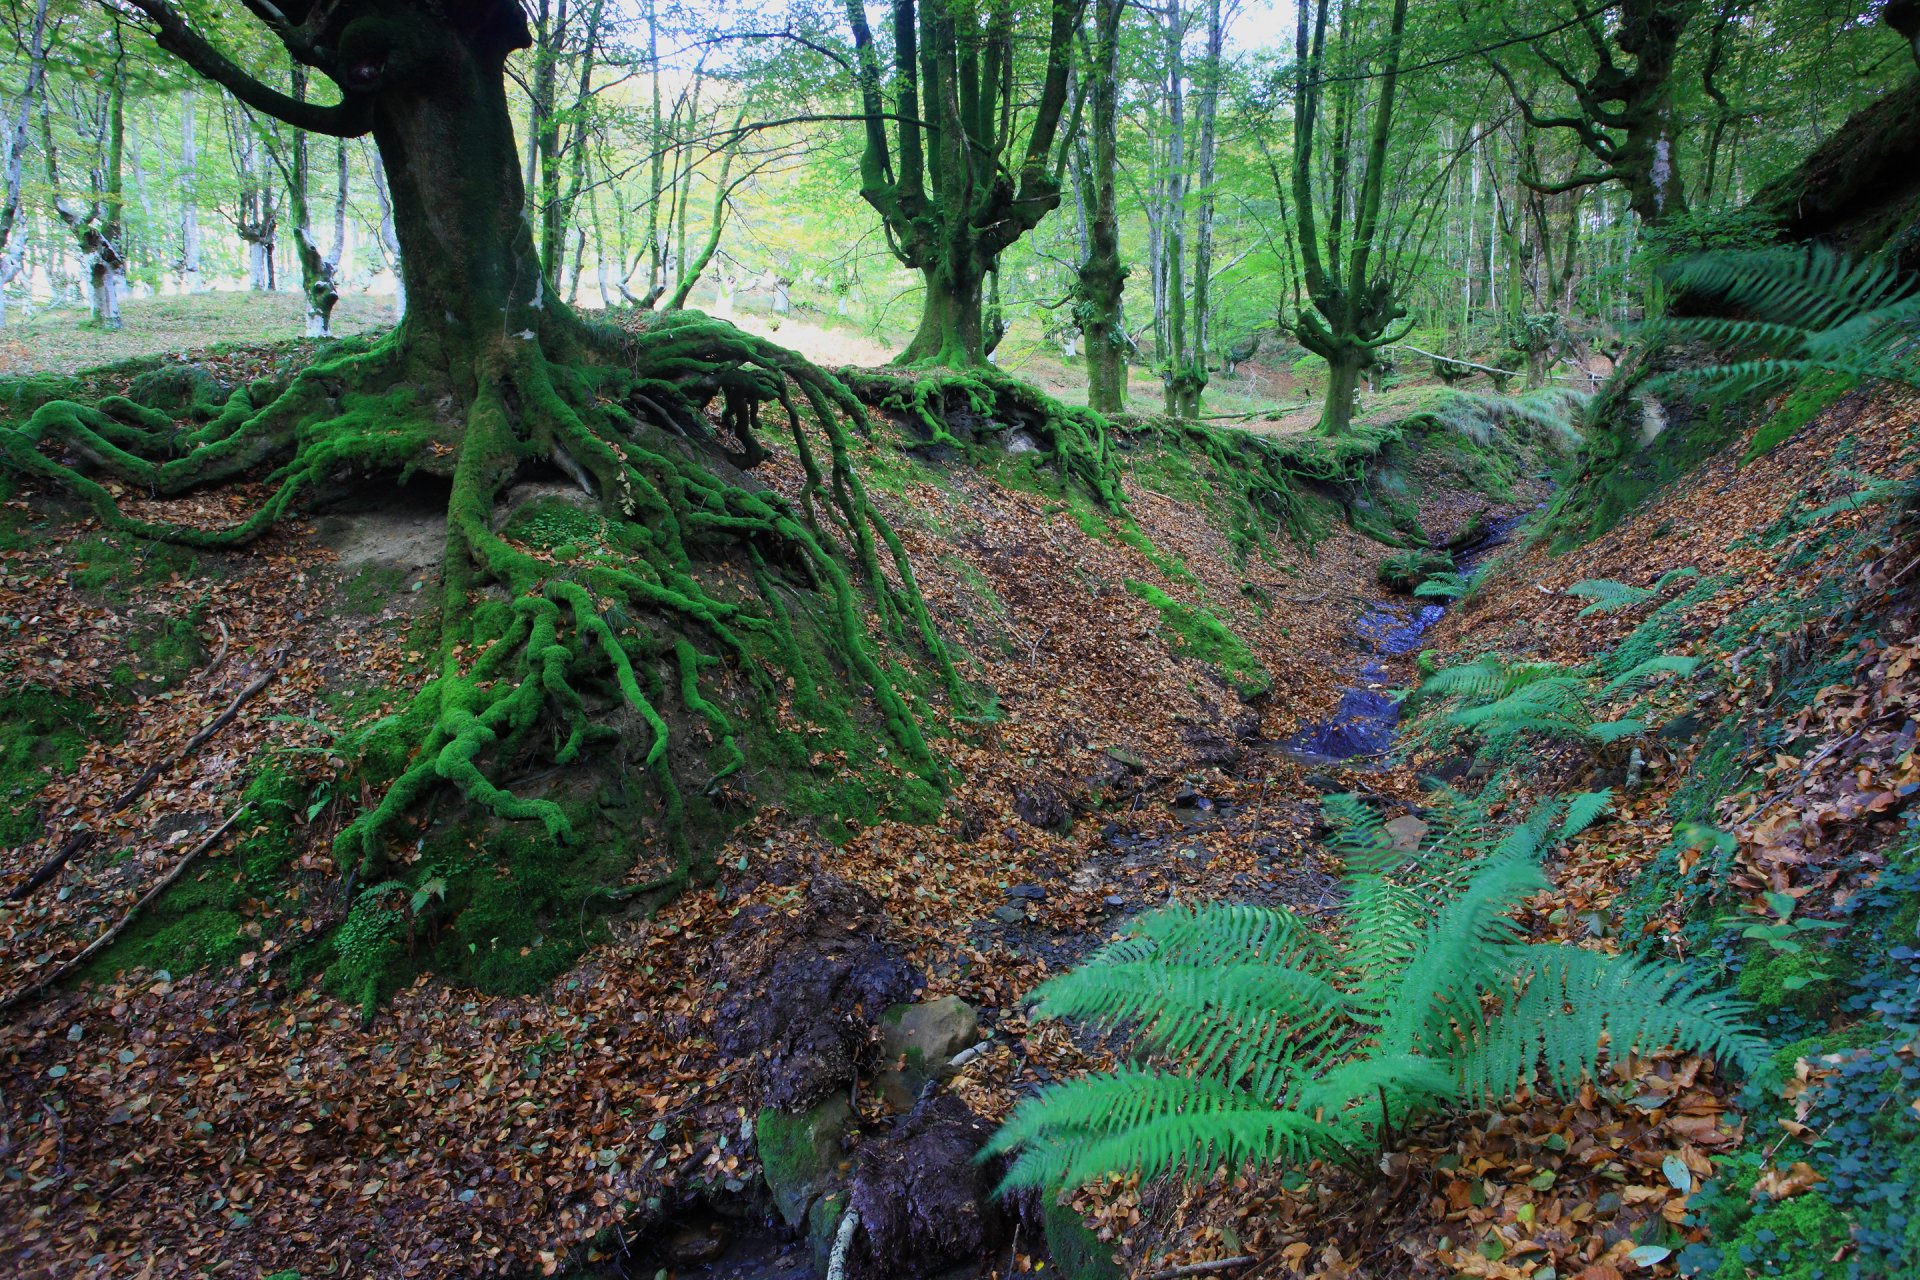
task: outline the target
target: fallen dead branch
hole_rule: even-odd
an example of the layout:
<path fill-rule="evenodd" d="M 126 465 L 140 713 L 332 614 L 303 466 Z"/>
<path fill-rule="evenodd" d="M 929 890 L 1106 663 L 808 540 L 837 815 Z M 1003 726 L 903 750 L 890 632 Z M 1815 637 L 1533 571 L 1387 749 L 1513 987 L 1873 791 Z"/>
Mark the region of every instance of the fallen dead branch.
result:
<path fill-rule="evenodd" d="M 1259 1260 L 1249 1254 L 1235 1257 L 1174 1267 L 1151 1273 L 1150 1280 L 1177 1280 L 1182 1277 L 1216 1274 L 1254 1264 Z"/>
<path fill-rule="evenodd" d="M 141 912 L 181 878 L 203 853 L 219 840 L 252 806 L 244 802 L 234 813 L 192 847 L 175 865 L 139 898 L 125 915 L 77 954 L 38 980 L 29 984 L 0 1004 L 0 1014 L 10 1013 L 15 1007 L 28 1002 L 84 965 L 113 942 Z"/>
<path fill-rule="evenodd" d="M 123 810 L 144 795 L 167 769 L 191 756 L 235 718 L 241 707 L 270 683 L 284 664 L 288 650 L 281 648 L 272 652 L 266 669 L 238 693 L 223 711 L 185 743 L 179 751 L 149 765 L 128 789 L 115 799 L 101 814 L 103 818 Z M 73 857 L 91 845 L 96 838 L 96 832 L 83 828 L 72 831 L 56 852 L 6 895 L 11 902 L 23 900 L 52 879 Z"/>

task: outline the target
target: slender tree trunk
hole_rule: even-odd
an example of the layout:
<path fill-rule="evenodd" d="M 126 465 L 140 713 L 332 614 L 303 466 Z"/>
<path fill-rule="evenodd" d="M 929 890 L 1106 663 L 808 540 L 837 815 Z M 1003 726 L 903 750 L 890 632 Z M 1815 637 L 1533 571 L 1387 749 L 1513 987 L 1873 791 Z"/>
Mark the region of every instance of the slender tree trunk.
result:
<path fill-rule="evenodd" d="M 0 325 L 5 322 L 7 289 L 21 273 L 27 238 L 20 227 L 24 166 L 32 112 L 42 88 L 47 54 L 46 35 L 49 0 L 37 0 L 28 48 L 28 73 L 19 98 L 6 141 L 4 194 L 0 194 Z"/>
<path fill-rule="evenodd" d="M 692 290 L 719 248 L 724 231 L 728 199 L 731 193 L 730 175 L 738 147 L 740 119 L 736 119 L 734 142 L 730 142 L 724 151 L 720 172 L 715 184 L 715 192 L 707 238 L 690 262 L 686 264 L 672 296 L 666 306 L 666 310 L 680 310 L 684 307 Z M 682 242 L 684 253 L 685 235 L 683 223 Z"/>
<path fill-rule="evenodd" d="M 1076 302 L 1077 317 L 1087 345 L 1088 405 L 1100 413 L 1118 413 L 1126 407 L 1128 375 L 1122 294 L 1126 272 L 1120 257 L 1116 193 L 1117 109 L 1119 29 L 1125 0 L 1095 0 L 1095 55 L 1089 86 L 1092 136 L 1087 250 L 1079 267 Z"/>
<path fill-rule="evenodd" d="M 1195 234 L 1192 355 L 1179 412 L 1185 417 L 1198 418 L 1211 360 L 1212 321 L 1210 292 L 1213 254 L 1213 224 L 1216 206 L 1215 179 L 1218 103 L 1224 40 L 1224 27 L 1220 0 L 1208 0 L 1207 50 L 1203 64 L 1197 166 L 1199 197 Z"/>
<path fill-rule="evenodd" d="M 380 214 L 379 234 L 381 247 L 394 276 L 395 322 L 399 323 L 405 320 L 408 310 L 408 303 L 399 242 L 393 214 L 393 207 L 384 165 L 376 154 L 371 166 Z"/>
<path fill-rule="evenodd" d="M 197 94 L 190 88 L 181 95 L 182 130 L 181 137 L 183 186 L 182 190 L 180 284 L 189 293 L 199 293 L 205 288 L 202 274 L 202 235 L 198 219 L 199 185 L 198 162 L 199 156 L 196 133 L 197 115 Z"/>
<path fill-rule="evenodd" d="M 331 316 L 339 298 L 335 269 L 339 250 L 338 236 L 333 257 L 323 252 L 313 227 L 311 200 L 311 177 L 307 133 L 295 129 L 292 144 L 292 160 L 287 173 L 294 224 L 294 236 L 305 306 L 307 338 L 332 337 Z M 295 100 L 305 102 L 307 77 L 305 68 L 296 63 L 291 68 Z M 344 184 L 344 166 L 340 178 Z"/>
<path fill-rule="evenodd" d="M 1185 26 L 1179 0 L 1168 0 L 1163 11 L 1166 76 L 1163 86 L 1168 113 L 1163 225 L 1165 319 L 1160 357 L 1165 410 L 1169 415 L 1184 415 L 1188 398 L 1185 391 L 1187 367 L 1190 362 L 1186 336 L 1185 230 L 1186 172 L 1183 47 Z"/>

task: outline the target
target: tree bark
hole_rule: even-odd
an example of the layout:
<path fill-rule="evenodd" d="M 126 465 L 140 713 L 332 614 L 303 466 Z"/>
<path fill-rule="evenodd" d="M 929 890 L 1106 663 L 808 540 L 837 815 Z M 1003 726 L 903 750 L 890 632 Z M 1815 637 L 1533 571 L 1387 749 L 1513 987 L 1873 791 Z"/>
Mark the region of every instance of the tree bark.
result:
<path fill-rule="evenodd" d="M 878 56 L 861 2 L 848 0 L 846 12 L 853 33 L 865 136 L 861 165 L 861 195 L 882 217 L 890 248 L 903 265 L 921 271 L 927 287 L 917 334 L 897 362 L 969 366 L 986 362 L 988 327 L 982 322 L 981 292 L 1001 253 L 1057 206 L 1065 162 L 1060 126 L 1067 103 L 1072 42 L 1084 0 L 1059 0 L 1050 9 L 1044 75 L 1037 103 L 1023 112 L 1014 94 L 1015 18 L 1012 8 L 964 9 L 936 0 L 893 0 L 893 108 L 887 108 Z"/>
<path fill-rule="evenodd" d="M 22 199 L 24 167 L 32 111 L 42 89 L 47 53 L 46 35 L 49 0 L 37 0 L 29 39 L 27 76 L 12 119 L 8 127 L 4 194 L 0 194 L 0 324 L 4 324 L 6 313 L 6 290 L 22 270 L 26 237 L 18 231 Z"/>
<path fill-rule="evenodd" d="M 1126 407 L 1128 373 L 1122 300 L 1126 271 L 1120 256 L 1116 194 L 1119 25 L 1124 11 L 1124 0 L 1095 0 L 1094 60 L 1088 76 L 1092 135 L 1087 250 L 1078 270 L 1075 311 L 1087 347 L 1088 403 L 1098 413 L 1118 413 Z"/>

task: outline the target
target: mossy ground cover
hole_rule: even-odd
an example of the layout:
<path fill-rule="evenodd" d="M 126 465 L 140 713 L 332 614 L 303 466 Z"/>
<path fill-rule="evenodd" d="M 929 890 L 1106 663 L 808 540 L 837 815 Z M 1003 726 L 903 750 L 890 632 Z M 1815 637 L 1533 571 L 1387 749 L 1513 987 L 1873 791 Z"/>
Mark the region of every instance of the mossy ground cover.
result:
<path fill-rule="evenodd" d="M 170 1143 L 166 1177 L 131 1168 L 125 1187 L 162 1211 L 167 1227 L 136 1233 L 108 1215 L 93 1249 L 121 1260 L 151 1240 L 215 1239 L 265 1272 L 301 1264 L 294 1223 L 390 1270 L 416 1251 L 493 1249 L 533 1270 L 618 1222 L 628 1230 L 693 1187 L 758 1177 L 741 1124 L 758 1106 L 711 1040 L 712 960 L 740 910 L 787 907 L 775 870 L 800 866 L 843 875 L 875 893 L 938 994 L 962 994 L 1003 1029 L 970 1088 L 1018 1078 L 1018 1060 L 1074 1070 L 1068 1046 L 1029 1040 L 1014 1017 L 1039 965 L 994 916 L 1013 884 L 1049 884 L 1030 929 L 1040 939 L 1103 927 L 1109 896 L 1233 895 L 1269 876 L 1253 849 L 1292 846 L 1292 806 L 1262 809 L 1269 831 L 1198 831 L 1130 870 L 1106 864 L 1089 889 L 1060 875 L 1104 854 L 1092 833 L 1110 823 L 1149 840 L 1167 818 L 1165 777 L 1180 774 L 1251 806 L 1262 789 L 1225 775 L 1218 754 L 1251 719 L 1238 694 L 1170 651 L 1186 646 L 1267 669 L 1269 716 L 1298 716 L 1333 700 L 1344 674 L 1325 661 L 1351 628 L 1351 602 L 1318 578 L 1368 591 L 1381 550 L 1343 529 L 1336 485 L 1301 484 L 1323 529 L 1312 553 L 1270 510 L 1262 530 L 1270 549 L 1236 555 L 1231 502 L 1211 506 L 1129 482 L 1128 522 L 1103 511 L 1082 484 L 1036 459 L 1007 486 L 967 462 L 906 452 L 894 486 L 875 488 L 943 620 L 978 609 L 980 673 L 996 702 L 927 723 L 928 739 L 953 766 L 954 796 L 943 810 L 848 681 L 843 660 L 813 638 L 833 624 L 815 595 L 788 583 L 776 591 L 809 677 L 776 682 L 771 735 L 749 733 L 748 672 L 706 666 L 697 692 L 723 712 L 746 764 L 707 790 L 728 755 L 720 727 L 696 715 L 679 732 L 684 824 L 713 849 L 715 879 L 664 902 L 625 892 L 660 865 L 658 798 L 585 767 L 560 777 L 535 764 L 502 775 L 518 791 L 560 804 L 574 827 L 625 835 L 584 849 L 546 840 L 537 823 L 464 825 L 451 792 L 401 825 L 387 869 L 349 880 L 327 854 L 329 835 L 411 757 L 408 735 L 375 729 L 431 670 L 437 629 L 412 576 L 359 569 L 324 574 L 275 547 L 232 554 L 233 569 L 289 585 L 305 570 L 319 582 L 261 614 L 326 618 L 223 748 L 244 766 L 197 793 L 185 781 L 214 778 L 211 756 L 135 817 L 142 830 L 178 795 L 236 801 L 276 759 L 298 786 L 279 825 L 294 859 L 274 870 L 252 819 L 238 831 L 247 852 L 220 847 L 138 926 L 44 1037 L 7 1045 L 6 1073 L 61 1092 L 68 1133 L 92 1143 L 82 1160 L 112 1160 L 126 1141 Z M 516 550 L 571 573 L 616 562 L 622 542 L 574 511 L 546 510 L 500 532 Z M 1107 785 L 1120 764 L 1128 800 L 1065 832 L 1024 822 L 1010 806 L 1039 778 L 1079 805 L 1082 785 Z M 264 1172 L 243 1224 L 172 1210 L 205 1196 L 208 1172 L 241 1143 Z M 196 709 L 242 680 L 270 643 L 222 579 L 208 614 L 235 627 L 226 685 L 174 698 Z M 405 1141 L 416 1156 L 362 1198 L 368 1121 Z M 678 654 L 635 670 L 655 708 L 685 709 Z M 193 1022 L 207 1033 L 163 1063 L 134 1040 L 131 1028 Z M 896 658 L 895 686 L 909 702 L 947 706 L 940 672 Z M 352 1169 L 351 1194 L 317 1207 L 295 1190 L 304 1170 L 330 1179 Z M 159 1138 L 101 1118 L 151 1093 Z M 243 1099 L 210 1064 L 241 1054 L 254 1087 Z M 806 706 L 851 705 L 844 742 Z M 788 455 L 771 467 L 773 488 L 797 495 L 799 464 Z M 171 865 L 144 846 L 122 864 L 129 878 Z M 1181 610 L 1172 617 L 1122 584 L 1147 582 Z M 1211 462 L 1195 453 L 1183 483 L 1211 484 Z M 367 768 L 362 780 L 321 762 L 350 756 Z M 413 1204 L 376 1234 L 371 1212 Z M 890 440 L 850 440 L 854 463 Z M 94 1204 L 86 1188 L 50 1222 Z M 267 732 L 302 751 L 263 754 Z M 525 1174 L 503 1182 L 472 1161 Z M 135 603 L 171 584 L 139 584 Z"/>

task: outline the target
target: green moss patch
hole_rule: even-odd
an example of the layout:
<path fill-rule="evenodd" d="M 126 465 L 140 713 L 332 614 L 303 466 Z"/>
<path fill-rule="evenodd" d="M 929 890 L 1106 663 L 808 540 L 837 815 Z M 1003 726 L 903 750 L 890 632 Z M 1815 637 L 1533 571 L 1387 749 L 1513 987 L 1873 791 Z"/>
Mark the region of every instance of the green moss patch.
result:
<path fill-rule="evenodd" d="M 1244 642 L 1213 614 L 1202 607 L 1182 604 L 1152 585 L 1136 580 L 1128 580 L 1125 585 L 1130 592 L 1158 609 L 1169 633 L 1171 647 L 1177 655 L 1194 658 L 1214 666 L 1243 697 L 1251 699 L 1264 695 L 1271 690 L 1271 676 Z"/>
<path fill-rule="evenodd" d="M 1811 422 L 1825 409 L 1858 384 L 1857 376 L 1824 370 L 1813 370 L 1806 374 L 1756 432 L 1742 461 L 1750 462 L 1766 454 Z"/>
<path fill-rule="evenodd" d="M 98 982 L 126 969 L 146 968 L 178 973 L 226 963 L 259 944 L 269 912 L 283 901 L 292 886 L 286 873 L 304 837 L 303 827 L 316 800 L 308 784 L 277 761 L 270 760 L 252 776 L 242 798 L 252 807 L 231 853 L 210 856 L 151 906 L 84 973 Z"/>
<path fill-rule="evenodd" d="M 51 778 L 71 772 L 91 741 L 106 735 L 108 728 L 90 706 L 80 700 L 45 689 L 30 688 L 0 694 L 0 845 L 18 847 L 39 835 L 41 814 L 35 800 Z"/>
<path fill-rule="evenodd" d="M 110 602 L 125 603 L 134 588 L 159 584 L 193 575 L 199 565 L 198 559 L 192 552 L 177 546 L 113 532 L 81 539 L 69 544 L 66 551 L 71 561 L 70 582 L 78 589 L 99 594 Z"/>

